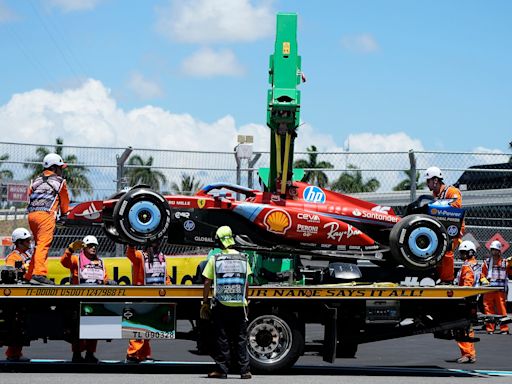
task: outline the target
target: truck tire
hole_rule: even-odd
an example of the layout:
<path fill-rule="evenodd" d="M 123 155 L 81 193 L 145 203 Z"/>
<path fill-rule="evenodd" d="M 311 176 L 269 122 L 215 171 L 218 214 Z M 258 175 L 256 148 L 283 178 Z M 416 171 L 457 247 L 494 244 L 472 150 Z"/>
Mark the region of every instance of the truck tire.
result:
<path fill-rule="evenodd" d="M 284 313 L 280 313 L 276 315 L 264 314 L 256 317 L 250 321 L 248 328 L 248 348 L 251 368 L 257 372 L 268 373 L 272 373 L 289 368 L 294 365 L 303 352 L 304 348 L 304 335 L 295 316 Z"/>
<path fill-rule="evenodd" d="M 448 248 L 448 235 L 444 226 L 435 219 L 427 215 L 419 214 L 415 214 L 402 218 L 392 229 L 390 235 L 390 246 L 392 254 L 397 262 L 408 268 L 418 270 L 426 270 L 435 267 L 441 259 Z"/>
<path fill-rule="evenodd" d="M 120 237 L 131 244 L 138 244 L 143 245 L 153 241 L 157 241 L 163 238 L 167 233 L 170 223 L 171 214 L 169 205 L 163 196 L 145 186 L 135 186 L 119 199 L 114 208 L 113 217 L 115 228 Z"/>

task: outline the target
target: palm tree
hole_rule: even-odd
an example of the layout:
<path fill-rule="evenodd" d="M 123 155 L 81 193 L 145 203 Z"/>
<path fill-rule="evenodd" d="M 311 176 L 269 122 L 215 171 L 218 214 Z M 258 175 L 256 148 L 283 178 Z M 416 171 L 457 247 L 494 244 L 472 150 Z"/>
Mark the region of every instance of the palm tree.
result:
<path fill-rule="evenodd" d="M 331 190 L 336 191 L 347 193 L 369 192 L 373 192 L 380 187 L 380 182 L 376 178 L 372 178 L 365 182 L 362 177 L 362 173 L 355 165 L 349 164 L 347 168 L 351 171 L 344 172 L 340 175 L 338 179 L 331 184 Z"/>
<path fill-rule="evenodd" d="M 137 184 L 144 184 L 148 185 L 153 189 L 160 192 L 161 186 L 166 184 L 167 180 L 165 176 L 162 172 L 152 169 L 154 159 L 151 155 L 146 162 L 140 155 L 132 155 L 126 164 L 132 167 L 127 170 L 125 175 L 128 179 L 129 185 L 133 186 Z"/>
<path fill-rule="evenodd" d="M 33 179 L 42 173 L 44 169 L 42 163 L 45 156 L 50 153 L 54 152 L 61 156 L 68 165 L 65 171 L 65 175 L 69 191 L 76 198 L 80 196 L 83 193 L 91 195 L 94 189 L 86 175 L 89 171 L 85 166 L 77 165 L 78 161 L 77 156 L 73 154 L 67 155 L 63 155 L 63 151 L 64 147 L 62 138 L 56 138 L 56 144 L 53 151 L 52 151 L 46 147 L 41 146 L 36 148 L 36 158 L 32 159 L 27 159 L 28 163 L 23 165 L 25 168 L 32 169 L 32 172 L 28 179 Z"/>
<path fill-rule="evenodd" d="M 182 195 L 192 195 L 197 191 L 202 188 L 203 185 L 200 180 L 196 180 L 194 176 L 189 175 L 184 172 L 181 176 L 180 186 L 175 182 L 171 183 L 171 188 L 174 193 Z"/>
<path fill-rule="evenodd" d="M 404 170 L 403 172 L 405 175 L 407 177 L 394 187 L 393 188 L 394 191 L 403 191 L 410 190 L 411 188 L 411 171 L 410 169 L 408 170 Z M 424 182 L 419 182 L 420 174 L 417 170 L 415 178 L 416 188 L 418 190 L 424 189 L 426 187 L 426 183 Z"/>
<path fill-rule="evenodd" d="M 4 170 L 0 170 L 0 180 L 7 179 L 12 179 L 13 177 L 13 172 L 7 169 L 2 169 Z M 0 164 L 9 159 L 9 154 L 4 154 L 0 156 Z"/>
<path fill-rule="evenodd" d="M 333 168 L 334 166 L 330 163 L 326 161 L 322 161 L 318 162 L 317 159 L 318 155 L 316 146 L 312 145 L 307 148 L 308 154 L 308 160 L 303 159 L 299 159 L 294 162 L 294 168 L 319 169 L 324 169 Z M 309 170 L 305 172 L 304 179 L 302 180 L 311 184 L 315 184 L 320 187 L 326 187 L 329 182 L 326 173 L 320 170 Z"/>

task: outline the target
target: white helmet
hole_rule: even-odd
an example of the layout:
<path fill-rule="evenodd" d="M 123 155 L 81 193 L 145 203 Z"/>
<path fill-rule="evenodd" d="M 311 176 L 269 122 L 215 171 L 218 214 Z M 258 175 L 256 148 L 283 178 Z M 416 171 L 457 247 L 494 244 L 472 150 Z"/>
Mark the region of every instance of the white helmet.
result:
<path fill-rule="evenodd" d="M 99 244 L 97 238 L 95 236 L 91 235 L 88 235 L 83 238 L 83 241 L 86 246 L 92 244 L 98 245 Z"/>
<path fill-rule="evenodd" d="M 474 243 L 468 240 L 464 240 L 460 245 L 458 249 L 460 253 L 460 251 L 466 251 L 470 252 L 471 251 L 474 253 L 476 253 L 476 248 Z"/>
<path fill-rule="evenodd" d="M 54 165 L 64 168 L 68 167 L 67 166 L 67 165 L 63 160 L 61 156 L 55 153 L 49 153 L 44 157 L 43 162 L 43 166 L 45 169 L 49 168 Z"/>
<path fill-rule="evenodd" d="M 490 245 L 489 249 L 495 249 L 501 251 L 502 249 L 502 245 L 500 241 L 496 240 L 494 240 Z"/>
<path fill-rule="evenodd" d="M 436 177 L 440 179 L 443 179 L 443 175 L 441 170 L 437 167 L 433 166 L 427 169 L 424 175 L 424 176 L 426 180 Z"/>
<path fill-rule="evenodd" d="M 19 240 L 23 240 L 31 238 L 32 237 L 31 233 L 26 229 L 21 227 L 20 228 L 16 228 L 12 233 L 11 238 L 12 236 L 12 242 L 15 243 Z"/>

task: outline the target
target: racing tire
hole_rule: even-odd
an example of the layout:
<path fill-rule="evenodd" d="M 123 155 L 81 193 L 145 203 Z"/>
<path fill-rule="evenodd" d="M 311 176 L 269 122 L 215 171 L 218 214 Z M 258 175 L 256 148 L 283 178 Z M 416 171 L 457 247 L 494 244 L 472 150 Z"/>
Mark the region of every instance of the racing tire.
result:
<path fill-rule="evenodd" d="M 102 225 L 103 231 L 106 237 L 110 240 L 117 244 L 130 244 L 127 240 L 120 236 L 115 226 L 113 217 L 113 213 L 114 209 L 110 207 L 102 209 Z M 108 198 L 108 200 L 113 199 L 118 199 L 122 197 L 126 192 L 118 192 Z"/>
<path fill-rule="evenodd" d="M 395 260 L 407 268 L 418 270 L 426 270 L 435 267 L 439 262 L 447 250 L 449 245 L 449 238 L 445 228 L 439 221 L 427 215 L 419 214 L 406 216 L 393 227 L 390 233 L 390 244 L 391 252 Z"/>
<path fill-rule="evenodd" d="M 123 195 L 115 205 L 113 213 L 113 220 L 115 228 L 120 238 L 130 244 L 141 245 L 162 239 L 167 233 L 170 223 L 171 211 L 168 203 L 163 196 L 145 186 L 136 186 Z"/>
<path fill-rule="evenodd" d="M 255 372 L 268 373 L 272 373 L 291 368 L 302 354 L 304 349 L 304 333 L 300 326 L 298 321 L 295 316 L 285 313 L 277 314 L 265 314 L 259 315 L 252 319 L 248 326 L 248 349 L 251 367 Z"/>

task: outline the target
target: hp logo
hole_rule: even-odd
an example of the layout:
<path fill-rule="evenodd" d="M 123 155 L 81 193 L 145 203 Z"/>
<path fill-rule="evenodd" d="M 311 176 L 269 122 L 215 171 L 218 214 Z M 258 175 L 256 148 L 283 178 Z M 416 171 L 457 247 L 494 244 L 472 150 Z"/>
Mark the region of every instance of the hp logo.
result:
<path fill-rule="evenodd" d="M 183 224 L 184 229 L 187 231 L 193 231 L 195 229 L 195 225 L 194 221 L 190 220 L 186 220 Z"/>
<path fill-rule="evenodd" d="M 304 191 L 303 193 L 303 197 L 305 201 L 313 203 L 325 203 L 326 198 L 325 194 L 319 187 L 315 186 L 308 186 Z"/>

